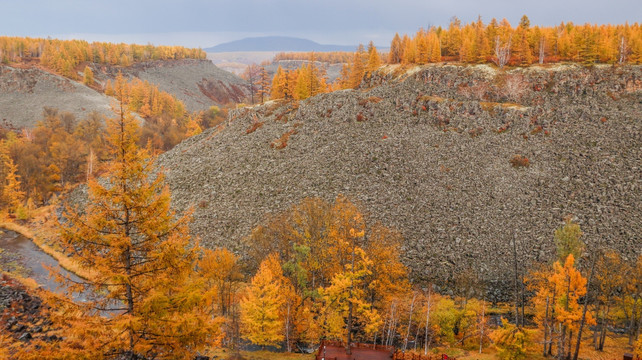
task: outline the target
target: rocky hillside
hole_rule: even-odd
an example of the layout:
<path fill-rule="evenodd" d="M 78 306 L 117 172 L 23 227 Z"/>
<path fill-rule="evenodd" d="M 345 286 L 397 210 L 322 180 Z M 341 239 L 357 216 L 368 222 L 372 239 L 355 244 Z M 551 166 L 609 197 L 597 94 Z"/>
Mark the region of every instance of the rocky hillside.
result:
<path fill-rule="evenodd" d="M 511 240 L 516 239 L 520 264 L 551 259 L 554 253 L 553 232 L 568 214 L 577 218 L 585 234 L 584 240 L 592 246 L 599 243 L 619 250 L 630 260 L 642 251 L 642 67 L 597 67 L 561 66 L 500 71 L 487 66 L 432 65 L 405 70 L 391 66 L 360 88 L 319 95 L 297 105 L 274 103 L 237 110 L 225 125 L 189 139 L 160 157 L 160 163 L 166 170 L 173 197 L 173 206 L 181 211 L 193 206 L 195 210 L 192 228 L 206 246 L 228 246 L 243 255 L 243 238 L 270 213 L 280 211 L 308 196 L 331 200 L 341 193 L 360 203 L 370 219 L 399 230 L 405 237 L 403 258 L 416 279 L 448 281 L 462 271 L 470 271 L 489 281 L 504 281 L 512 263 Z"/>
<path fill-rule="evenodd" d="M 78 82 L 59 76 L 35 67 L 13 67 L 0 64 L 0 124 L 16 128 L 33 126 L 41 119 L 44 107 L 51 107 L 73 113 L 80 119 L 94 110 L 111 117 L 111 99 L 99 92 Z M 209 60 L 187 60 L 169 61 L 165 60 L 137 64 L 124 68 L 92 65 L 98 85 L 104 84 L 106 80 L 115 78 L 120 71 L 127 76 L 135 76 L 154 84 L 162 90 L 172 94 L 185 103 L 187 110 L 192 111 L 204 110 L 214 105 L 243 102 L 249 95 L 249 88 L 246 82 L 237 76 L 220 69 Z"/>
<path fill-rule="evenodd" d="M 0 115 L 1 125 L 19 128 L 24 127 L 32 127 L 41 119 L 44 107 L 51 107 L 76 114 L 78 118 L 83 117 L 93 111 L 97 111 L 106 115 L 111 114 L 110 98 L 96 91 L 81 84 L 60 76 L 35 68 L 17 68 L 4 65 L 0 65 Z"/>
<path fill-rule="evenodd" d="M 184 103 L 189 111 L 205 110 L 214 105 L 220 105 L 230 103 L 242 103 L 249 95 L 249 87 L 246 81 L 235 75 L 219 68 L 208 60 L 182 59 L 184 60 L 169 61 L 165 60 L 139 63 L 127 68 L 102 66 L 94 68 L 97 80 L 104 82 L 108 79 L 114 79 L 120 71 L 126 76 L 140 78 L 158 86 L 160 90 L 165 91 L 173 95 Z"/>

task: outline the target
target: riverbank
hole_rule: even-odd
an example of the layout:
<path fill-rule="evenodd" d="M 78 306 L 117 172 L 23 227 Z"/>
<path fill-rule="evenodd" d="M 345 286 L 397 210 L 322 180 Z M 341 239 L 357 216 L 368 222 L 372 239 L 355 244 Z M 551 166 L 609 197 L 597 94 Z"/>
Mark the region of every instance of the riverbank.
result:
<path fill-rule="evenodd" d="M 57 229 L 50 215 L 53 210 L 50 205 L 47 207 L 38 209 L 31 220 L 27 221 L 25 225 L 20 224 L 6 220 L 0 221 L 0 228 L 18 233 L 32 241 L 41 250 L 55 259 L 60 265 L 64 269 L 84 279 L 90 279 L 93 275 L 91 271 L 83 268 L 74 260 L 55 247 L 51 245 L 51 241 L 47 241 L 47 239 L 54 239 L 58 236 Z"/>

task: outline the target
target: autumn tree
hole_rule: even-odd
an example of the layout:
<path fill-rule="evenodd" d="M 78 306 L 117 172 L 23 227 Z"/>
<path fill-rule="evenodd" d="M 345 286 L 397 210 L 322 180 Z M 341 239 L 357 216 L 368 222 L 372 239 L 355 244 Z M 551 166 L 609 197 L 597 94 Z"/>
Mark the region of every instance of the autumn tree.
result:
<path fill-rule="evenodd" d="M 582 317 L 582 308 L 578 302 L 580 298 L 586 294 L 587 288 L 587 281 L 575 267 L 575 259 L 572 253 L 565 258 L 564 262 L 558 261 L 554 264 L 554 271 L 549 280 L 555 287 L 555 292 L 556 296 L 553 303 L 553 310 L 555 314 L 554 320 L 558 326 L 558 335 L 557 356 L 559 360 L 571 355 L 571 351 L 573 343 L 573 335 L 578 330 L 578 326 Z M 590 313 L 585 320 L 587 324 L 593 324 L 594 321 Z"/>
<path fill-rule="evenodd" d="M 402 46 L 401 39 L 398 33 L 396 33 L 391 43 L 389 54 L 388 62 L 391 64 L 397 64 L 401 62 L 403 57 L 403 50 Z"/>
<path fill-rule="evenodd" d="M 527 347 L 531 341 L 528 333 L 523 329 L 513 324 L 509 323 L 506 319 L 502 319 L 502 326 L 494 331 L 491 337 L 492 337 L 496 347 L 499 349 L 499 358 L 503 360 L 512 360 L 527 359 Z"/>
<path fill-rule="evenodd" d="M 610 322 L 611 311 L 614 309 L 616 301 L 619 299 L 620 291 L 624 285 L 624 280 L 622 276 L 623 270 L 620 265 L 622 261 L 618 254 L 612 251 L 608 251 L 597 261 L 595 281 L 596 279 L 598 289 L 596 311 L 595 309 L 597 324 L 594 334 L 594 341 L 595 349 L 603 352 L 606 336 L 606 332 Z"/>
<path fill-rule="evenodd" d="M 554 234 L 554 240 L 557 250 L 558 259 L 562 262 L 566 259 L 567 256 L 572 254 L 576 260 L 581 257 L 584 248 L 584 244 L 581 240 L 582 232 L 579 225 L 573 221 L 570 216 L 565 219 L 564 225 L 556 230 Z"/>
<path fill-rule="evenodd" d="M 365 74 L 365 63 L 364 65 L 365 51 L 363 45 L 360 45 L 355 53 L 351 64 L 350 83 L 350 88 L 357 88 L 361 83 Z"/>
<path fill-rule="evenodd" d="M 271 266 L 270 262 L 277 261 L 274 257 L 269 257 L 262 262 L 256 275 L 252 278 L 251 283 L 248 287 L 245 296 L 240 302 L 242 327 L 241 332 L 244 337 L 253 343 L 262 347 L 279 344 L 285 339 L 284 330 L 284 321 L 281 310 L 285 302 L 282 292 L 283 291 L 282 284 L 277 280 L 279 274 L 274 273 L 274 266 Z"/>
<path fill-rule="evenodd" d="M 381 65 L 381 60 L 376 48 L 371 40 L 368 46 L 368 61 L 366 65 L 365 72 L 366 76 L 371 77 L 374 73 Z"/>
<path fill-rule="evenodd" d="M 111 317 L 93 317 L 88 326 L 100 330 L 104 346 L 85 349 L 99 356 L 120 354 L 121 358 L 157 357 L 178 358 L 188 356 L 211 341 L 218 331 L 205 310 L 202 292 L 192 278 L 198 247 L 190 245 L 187 215 L 177 219 L 170 209 L 170 195 L 162 173 L 150 177 L 155 165 L 147 150 L 136 145 L 139 130 L 138 121 L 121 104 L 118 118 L 108 120 L 108 152 L 111 158 L 103 181 L 89 180 L 89 203 L 82 213 L 68 207 L 64 215 L 66 220 L 60 224 L 61 245 L 75 254 L 80 265 L 94 275 L 85 281 L 70 287 L 71 291 L 91 291 L 98 296 L 86 304 L 86 311 L 109 311 Z M 86 332 L 86 328 L 72 330 L 77 333 Z"/>
<path fill-rule="evenodd" d="M 286 88 L 287 80 L 287 75 L 281 66 L 279 66 L 272 80 L 270 98 L 273 99 L 281 99 L 285 97 Z"/>
<path fill-rule="evenodd" d="M 240 76 L 247 81 L 249 86 L 250 94 L 250 103 L 253 104 L 255 103 L 255 93 L 259 90 L 258 86 L 260 81 L 261 69 L 258 65 L 252 64 L 247 66 L 245 70 Z"/>
<path fill-rule="evenodd" d="M 83 73 L 83 83 L 88 86 L 90 86 L 94 84 L 94 76 L 93 72 L 89 66 L 86 66 Z"/>
<path fill-rule="evenodd" d="M 10 156 L 3 156 L 4 166 L 6 170 L 6 175 L 3 188 L 2 195 L 4 203 L 7 204 L 8 213 L 11 215 L 15 215 L 22 207 L 25 194 L 21 189 L 20 177 L 17 173 L 17 168 Z"/>
<path fill-rule="evenodd" d="M 268 73 L 265 67 L 263 65 L 260 69 L 258 87 L 257 93 L 259 98 L 260 103 L 264 103 L 270 96 L 270 84 L 271 84 Z"/>
<path fill-rule="evenodd" d="M 219 248 L 214 250 L 205 249 L 202 256 L 198 263 L 199 273 L 203 278 L 204 284 L 207 291 L 205 295 L 207 302 L 212 306 L 211 314 L 225 316 L 229 314 L 234 296 L 238 289 L 242 276 L 238 262 L 237 257 L 228 250 Z"/>

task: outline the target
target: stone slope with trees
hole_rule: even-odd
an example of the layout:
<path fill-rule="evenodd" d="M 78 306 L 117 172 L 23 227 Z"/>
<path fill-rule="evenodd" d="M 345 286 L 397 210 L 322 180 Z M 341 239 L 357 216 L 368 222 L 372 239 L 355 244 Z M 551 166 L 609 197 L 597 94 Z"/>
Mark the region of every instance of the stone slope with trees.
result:
<path fill-rule="evenodd" d="M 562 65 L 500 71 L 488 66 L 430 65 L 410 68 L 388 66 L 361 84 L 360 88 L 319 95 L 298 103 L 273 102 L 232 112 L 227 124 L 191 138 L 160 157 L 159 164 L 165 169 L 173 196 L 172 204 L 179 212 L 194 206 L 193 232 L 209 247 L 226 246 L 243 256 L 245 251 L 244 237 L 270 213 L 277 213 L 307 197 L 320 197 L 329 201 L 341 193 L 362 204 L 369 217 L 401 232 L 404 237 L 403 258 L 414 279 L 453 282 L 455 274 L 469 274 L 473 278 L 498 284 L 510 281 L 506 274 L 514 262 L 511 243 L 515 238 L 519 264 L 551 260 L 555 251 L 550 234 L 570 214 L 581 224 L 589 250 L 599 240 L 620 252 L 626 261 L 636 259 L 641 248 L 641 204 L 642 114 L 642 69 L 638 66 L 615 67 Z M 489 286 L 489 296 L 501 295 L 503 286 Z"/>
<path fill-rule="evenodd" d="M 207 110 L 209 107 L 244 102 L 249 95 L 249 88 L 246 81 L 235 75 L 219 68 L 209 60 L 187 59 L 169 61 L 161 60 L 136 63 L 129 67 L 113 67 L 102 65 L 95 65 L 96 78 L 105 81 L 109 79 L 114 80 L 120 71 L 127 77 L 135 77 L 156 85 L 162 91 L 168 92 L 184 103 L 189 111 Z"/>
<path fill-rule="evenodd" d="M 95 84 L 88 86 L 37 67 L 4 65 L 0 65 L 0 118 L 2 125 L 14 128 L 33 127 L 41 117 L 45 107 L 53 108 L 72 113 L 78 118 L 84 118 L 95 110 L 106 116 L 112 115 L 110 98 L 96 89 L 101 89 L 108 80 L 114 81 L 119 73 L 130 78 L 136 77 L 157 86 L 162 91 L 167 92 L 183 102 L 187 111 L 197 111 L 206 110 L 211 107 L 243 102 L 249 95 L 249 88 L 246 82 L 237 76 L 222 70 L 207 60 L 185 59 L 181 60 L 161 60 L 139 63 L 126 67 L 94 64 L 88 64 L 93 70 Z"/>

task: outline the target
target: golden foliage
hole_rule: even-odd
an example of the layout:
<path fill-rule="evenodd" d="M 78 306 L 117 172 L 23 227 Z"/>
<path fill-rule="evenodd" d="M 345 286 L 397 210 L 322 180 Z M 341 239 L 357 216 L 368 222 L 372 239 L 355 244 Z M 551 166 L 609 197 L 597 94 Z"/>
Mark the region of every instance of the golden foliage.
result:
<path fill-rule="evenodd" d="M 590 24 L 578 25 L 571 22 L 549 27 L 539 26 L 530 26 L 530 22 L 525 15 L 517 27 L 512 27 L 506 19 L 498 22 L 495 18 L 485 25 L 480 18 L 475 22 L 463 25 L 459 19 L 453 18 L 447 28 L 437 27 L 419 30 L 413 37 L 396 35 L 392 40 L 388 59 L 389 64 L 420 64 L 447 61 L 458 61 L 464 63 L 484 63 L 491 62 L 520 66 L 526 66 L 536 62 L 541 64 L 565 61 L 580 62 L 585 64 L 604 63 L 624 63 L 637 64 L 642 63 L 642 28 L 639 23 L 619 25 L 598 25 Z M 505 59 L 497 58 L 505 55 Z"/>
<path fill-rule="evenodd" d="M 44 66 L 63 75 L 74 79 L 78 77 L 77 72 L 77 66 L 84 62 L 90 62 L 101 64 L 128 66 L 138 62 L 154 60 L 181 59 L 191 58 L 196 59 L 205 59 L 206 53 L 200 49 L 189 49 L 178 46 L 160 46 L 95 42 L 89 43 L 82 40 L 65 40 L 0 36 L 0 63 L 18 62 L 36 59 Z"/>
<path fill-rule="evenodd" d="M 69 331 L 80 339 L 102 342 L 107 346 L 86 345 L 85 349 L 94 349 L 97 354 L 124 353 L 171 358 L 178 358 L 192 354 L 202 346 L 217 341 L 218 323 L 210 316 L 198 280 L 193 276 L 198 246 L 191 246 L 188 227 L 189 215 L 174 221 L 174 214 L 169 207 L 169 192 L 162 174 L 150 179 L 153 162 L 148 150 L 139 148 L 136 144 L 139 130 L 137 120 L 120 105 L 120 117 L 108 120 L 108 153 L 112 159 L 108 164 L 104 182 L 89 180 L 89 204 L 83 215 L 69 208 L 64 215 L 67 221 L 61 224 L 61 245 L 74 253 L 83 267 L 91 269 L 95 276 L 81 284 L 70 284 L 69 292 L 90 291 L 102 295 L 82 307 L 87 311 L 111 311 L 111 317 L 95 317 L 90 329 L 73 325 Z M 73 334 L 62 344 L 72 347 Z M 70 281 L 59 275 L 60 280 Z"/>

